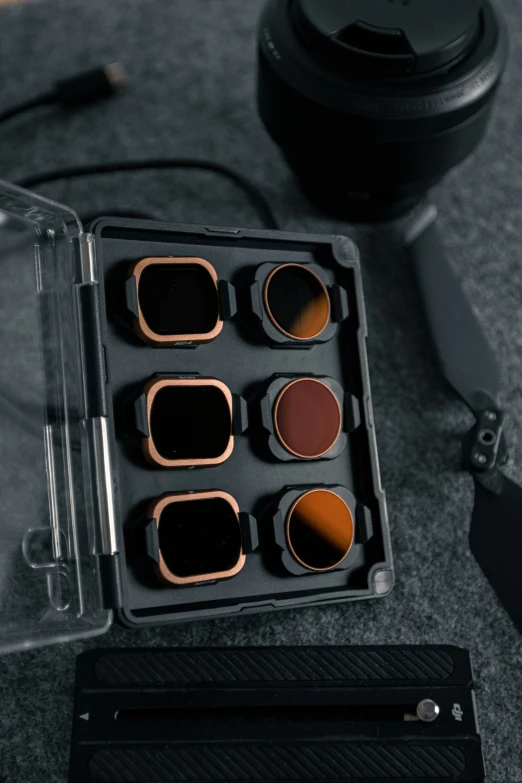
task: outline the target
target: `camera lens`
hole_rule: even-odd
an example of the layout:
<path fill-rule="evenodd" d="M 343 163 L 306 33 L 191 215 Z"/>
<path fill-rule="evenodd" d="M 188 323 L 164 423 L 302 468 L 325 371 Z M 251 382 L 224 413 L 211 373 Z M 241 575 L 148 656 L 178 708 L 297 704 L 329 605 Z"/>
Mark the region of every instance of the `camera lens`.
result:
<path fill-rule="evenodd" d="M 296 340 L 310 340 L 319 336 L 324 330 L 329 322 L 331 306 L 328 292 L 324 284 L 314 272 L 306 267 L 298 264 L 283 264 L 272 271 L 266 280 L 264 292 L 265 307 L 272 322 L 280 332 Z"/>
<path fill-rule="evenodd" d="M 232 396 L 227 387 L 219 381 L 212 379 L 157 379 L 147 386 L 146 394 L 150 436 L 144 443 L 145 453 L 152 462 L 167 467 L 217 464 L 224 461 L 230 454 L 233 447 L 232 424 Z"/>
<path fill-rule="evenodd" d="M 354 537 L 354 524 L 352 514 L 348 506 L 340 496 L 329 490 L 316 489 L 305 493 L 298 498 L 289 511 L 286 522 L 286 536 L 289 549 L 293 556 L 302 566 L 313 571 L 327 571 L 339 566 L 351 549 Z"/>
<path fill-rule="evenodd" d="M 375 220 L 401 213 L 470 154 L 483 137 L 495 94 L 507 60 L 507 32 L 490 0 L 415 0 L 396 2 L 385 0 L 268 0 L 261 18 L 259 44 L 258 104 L 262 121 L 296 173 L 304 191 L 317 207 L 336 217 Z"/>
<path fill-rule="evenodd" d="M 213 267 L 203 259 L 146 258 L 140 261 L 132 268 L 132 273 L 136 280 L 139 312 L 136 327 L 139 337 L 154 345 L 166 346 L 181 342 L 207 342 L 215 338 L 222 328 L 217 282 L 217 275 Z"/>
<path fill-rule="evenodd" d="M 293 381 L 283 388 L 276 401 L 273 414 L 276 433 L 283 446 L 291 453 L 298 457 L 306 459 L 320 458 L 335 445 L 341 429 L 341 408 L 336 396 L 326 384 L 316 379 L 302 378 Z"/>
<path fill-rule="evenodd" d="M 166 500 L 161 500 L 155 513 L 157 519 L 159 548 L 161 557 L 160 566 L 160 575 L 167 581 L 180 584 L 210 579 L 226 578 L 235 575 L 244 565 L 245 557 L 242 551 L 242 544 L 237 502 L 226 493 L 216 491 L 191 495 L 172 496 Z"/>

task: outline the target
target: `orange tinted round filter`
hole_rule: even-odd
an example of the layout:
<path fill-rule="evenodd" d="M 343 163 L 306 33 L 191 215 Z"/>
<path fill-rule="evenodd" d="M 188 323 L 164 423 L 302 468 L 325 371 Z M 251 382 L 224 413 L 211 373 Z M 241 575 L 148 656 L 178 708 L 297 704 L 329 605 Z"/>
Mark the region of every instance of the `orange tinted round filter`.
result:
<path fill-rule="evenodd" d="M 283 264 L 272 271 L 266 280 L 264 294 L 265 307 L 272 322 L 283 334 L 296 340 L 309 340 L 318 337 L 324 330 L 329 322 L 331 308 L 329 295 L 326 287 L 320 278 L 311 270 L 301 264 Z"/>
<path fill-rule="evenodd" d="M 283 388 L 276 401 L 273 414 L 276 433 L 283 446 L 293 455 L 306 459 L 318 458 L 330 450 L 338 439 L 341 428 L 341 409 L 337 398 L 331 389 L 324 383 L 315 379 L 304 378 L 293 381 Z"/>
<path fill-rule="evenodd" d="M 330 490 L 311 490 L 298 498 L 289 511 L 286 523 L 286 536 L 289 549 L 296 560 L 305 568 L 315 571 L 327 571 L 339 565 L 350 551 L 354 538 L 354 523 L 352 514 L 348 506 L 340 496 Z"/>

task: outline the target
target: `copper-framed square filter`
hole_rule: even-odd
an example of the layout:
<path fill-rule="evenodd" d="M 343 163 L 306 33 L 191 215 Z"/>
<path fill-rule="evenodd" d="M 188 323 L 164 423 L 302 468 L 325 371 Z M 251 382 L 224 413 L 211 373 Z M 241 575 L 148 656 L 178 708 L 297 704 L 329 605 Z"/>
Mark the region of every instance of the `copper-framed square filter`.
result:
<path fill-rule="evenodd" d="M 135 331 L 144 342 L 156 347 L 171 347 L 182 344 L 200 344 L 212 341 L 219 335 L 223 327 L 217 274 L 213 266 L 205 259 L 194 257 L 148 257 L 138 261 L 130 268 L 130 276 L 135 282 L 137 298 L 137 316 L 134 320 Z"/>
<path fill-rule="evenodd" d="M 168 494 L 154 501 L 149 508 L 149 518 L 155 520 L 158 534 L 159 561 L 155 565 L 156 576 L 165 584 L 182 586 L 207 581 L 227 579 L 239 573 L 245 564 L 246 556 L 243 550 L 238 503 L 229 493 L 218 490 L 187 493 Z"/>
<path fill-rule="evenodd" d="M 222 382 L 213 378 L 159 377 L 149 381 L 144 390 L 148 435 L 142 439 L 143 454 L 154 465 L 166 468 L 219 465 L 231 455 L 234 445 L 232 430 L 233 398 L 229 388 Z"/>

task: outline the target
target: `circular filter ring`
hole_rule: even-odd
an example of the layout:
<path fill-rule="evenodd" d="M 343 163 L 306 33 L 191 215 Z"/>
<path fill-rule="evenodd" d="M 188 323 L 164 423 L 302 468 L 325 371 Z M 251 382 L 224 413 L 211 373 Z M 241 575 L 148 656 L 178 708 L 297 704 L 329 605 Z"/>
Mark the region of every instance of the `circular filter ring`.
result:
<path fill-rule="evenodd" d="M 277 437 L 285 449 L 296 457 L 303 459 L 318 459 L 329 451 L 336 443 L 340 434 L 342 425 L 342 411 L 337 397 L 327 384 L 315 378 L 300 378 L 292 381 L 283 388 L 277 397 L 273 411 L 273 419 Z"/>
<path fill-rule="evenodd" d="M 271 322 L 281 333 L 293 340 L 300 341 L 308 341 L 319 337 L 328 324 L 331 314 L 331 305 L 329 293 L 324 283 L 316 273 L 305 265 L 294 263 L 287 263 L 279 266 L 270 272 L 264 284 L 264 306 Z"/>
<path fill-rule="evenodd" d="M 292 505 L 287 515 L 285 529 L 286 539 L 289 550 L 296 561 L 306 569 L 316 572 L 325 572 L 334 569 L 341 564 L 352 548 L 355 532 L 354 518 L 350 509 L 345 501 L 333 491 L 324 489 L 313 489 L 299 496 Z"/>

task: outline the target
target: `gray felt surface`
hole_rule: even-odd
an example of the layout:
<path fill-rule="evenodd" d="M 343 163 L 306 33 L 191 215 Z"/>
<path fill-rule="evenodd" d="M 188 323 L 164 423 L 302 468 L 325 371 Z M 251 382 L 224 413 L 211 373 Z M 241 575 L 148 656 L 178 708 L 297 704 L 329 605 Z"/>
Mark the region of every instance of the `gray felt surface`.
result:
<path fill-rule="evenodd" d="M 133 632 L 117 627 L 91 643 L 77 643 L 10 655 L 0 660 L 0 772 L 10 781 L 66 781 L 71 722 L 75 655 L 90 646 L 393 643 L 449 642 L 472 650 L 489 781 L 522 783 L 522 642 L 468 550 L 467 534 L 472 502 L 472 482 L 460 469 L 460 436 L 471 422 L 463 409 L 442 382 L 433 359 L 410 271 L 398 246 L 398 227 L 390 226 L 371 232 L 320 217 L 305 201 L 259 121 L 254 108 L 254 30 L 261 0 L 52 0 L 0 10 L 0 76 L 2 108 L 43 91 L 58 77 L 104 61 L 123 60 L 131 77 L 130 87 L 119 99 L 69 116 L 48 109 L 1 128 L 0 174 L 13 179 L 43 168 L 139 156 L 200 155 L 232 164 L 264 185 L 285 228 L 353 234 L 362 249 L 369 327 L 369 353 L 383 481 L 387 492 L 397 573 L 397 587 L 386 600 Z M 512 455 L 511 476 L 522 481 L 522 212 L 520 201 L 522 182 L 522 19 L 518 0 L 500 0 L 512 33 L 513 48 L 511 61 L 488 138 L 480 150 L 435 193 L 452 257 L 502 363 L 505 383 L 503 401 L 510 414 L 507 426 Z M 45 187 L 44 193 L 83 212 L 105 211 L 112 206 L 142 208 L 179 221 L 254 226 L 258 220 L 240 193 L 210 175 L 165 173 L 124 175 Z"/>

